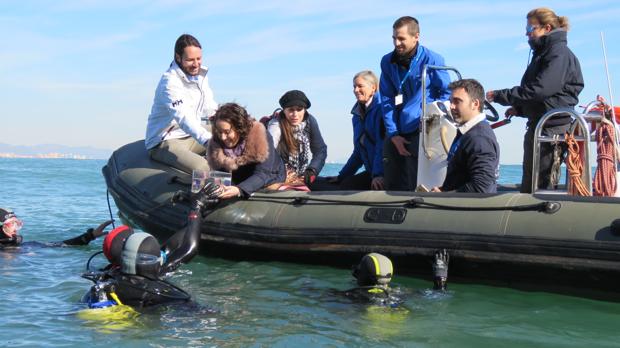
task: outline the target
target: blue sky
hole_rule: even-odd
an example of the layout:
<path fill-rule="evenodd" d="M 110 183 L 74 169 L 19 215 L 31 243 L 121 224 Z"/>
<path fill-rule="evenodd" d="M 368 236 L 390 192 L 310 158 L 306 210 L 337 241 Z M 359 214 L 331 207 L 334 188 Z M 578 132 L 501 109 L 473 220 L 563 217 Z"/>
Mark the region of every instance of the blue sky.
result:
<path fill-rule="evenodd" d="M 620 87 L 620 50 L 618 46 L 620 3 L 613 1 L 384 1 L 224 1 L 162 1 L 70 0 L 66 1 L 5 1 L 0 4 L 0 77 L 2 108 L 2 142 L 17 145 L 51 143 L 114 149 L 128 142 L 143 138 L 156 84 L 172 59 L 174 41 L 181 33 L 192 33 L 203 45 L 204 63 L 210 67 L 210 81 L 218 103 L 233 101 L 244 104 L 255 117 L 270 114 L 282 94 L 289 89 L 303 89 L 312 102 L 311 113 L 316 116 L 327 143 L 330 161 L 344 161 L 352 150 L 350 110 L 354 101 L 351 78 L 358 71 L 372 68 L 378 75 L 381 56 L 392 50 L 391 25 L 401 15 L 413 15 L 421 22 L 421 43 L 444 56 L 446 63 L 459 69 L 464 76 L 479 79 L 487 89 L 507 88 L 518 84 L 527 63 L 529 49 L 524 35 L 525 15 L 532 8 L 547 6 L 570 19 L 569 45 L 580 60 L 586 84 L 579 101 L 586 104 L 599 93 L 608 96 L 599 32 L 605 33 L 612 83 Z M 497 131 L 502 153 L 501 163 L 521 163 L 524 122 L 519 120 Z"/>

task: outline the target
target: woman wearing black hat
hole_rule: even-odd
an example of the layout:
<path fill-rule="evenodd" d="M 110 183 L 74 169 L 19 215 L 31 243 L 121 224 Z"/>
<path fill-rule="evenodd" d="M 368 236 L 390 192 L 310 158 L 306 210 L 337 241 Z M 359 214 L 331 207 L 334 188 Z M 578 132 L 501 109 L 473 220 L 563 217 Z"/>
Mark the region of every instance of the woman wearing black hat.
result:
<path fill-rule="evenodd" d="M 304 184 L 310 187 L 324 166 L 327 155 L 327 147 L 321 135 L 317 121 L 307 110 L 312 105 L 302 90 L 292 90 L 287 92 L 280 98 L 279 103 L 283 110 L 268 123 L 268 130 L 272 137 L 276 148 L 286 166 L 287 175 L 286 184 Z"/>

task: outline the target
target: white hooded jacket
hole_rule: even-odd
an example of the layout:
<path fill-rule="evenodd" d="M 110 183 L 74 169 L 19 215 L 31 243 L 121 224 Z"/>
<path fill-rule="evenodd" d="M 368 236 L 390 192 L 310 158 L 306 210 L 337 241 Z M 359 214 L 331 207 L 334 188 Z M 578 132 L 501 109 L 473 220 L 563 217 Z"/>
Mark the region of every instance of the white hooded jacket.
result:
<path fill-rule="evenodd" d="M 212 135 L 201 125 L 201 118 L 213 115 L 217 107 L 212 91 L 208 83 L 207 73 L 208 69 L 202 66 L 197 80 L 190 80 L 174 60 L 169 68 L 163 75 L 156 90 L 153 105 L 148 120 L 146 132 L 145 143 L 147 150 L 155 147 L 165 140 L 181 138 L 191 136 L 199 143 L 205 145 Z"/>

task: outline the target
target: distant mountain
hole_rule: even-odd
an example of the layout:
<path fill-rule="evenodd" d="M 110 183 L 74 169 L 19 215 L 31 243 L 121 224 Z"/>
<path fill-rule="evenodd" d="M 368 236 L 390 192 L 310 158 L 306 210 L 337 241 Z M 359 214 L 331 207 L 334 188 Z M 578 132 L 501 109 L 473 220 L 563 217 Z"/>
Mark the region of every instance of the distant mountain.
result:
<path fill-rule="evenodd" d="M 91 147 L 76 147 L 54 144 L 44 144 L 28 146 L 18 145 L 13 145 L 0 143 L 0 155 L 4 155 L 1 157 L 12 157 L 9 155 L 17 155 L 14 157 L 46 157 L 69 158 L 102 159 L 106 159 L 110 157 L 112 150 L 106 149 L 102 149 Z"/>

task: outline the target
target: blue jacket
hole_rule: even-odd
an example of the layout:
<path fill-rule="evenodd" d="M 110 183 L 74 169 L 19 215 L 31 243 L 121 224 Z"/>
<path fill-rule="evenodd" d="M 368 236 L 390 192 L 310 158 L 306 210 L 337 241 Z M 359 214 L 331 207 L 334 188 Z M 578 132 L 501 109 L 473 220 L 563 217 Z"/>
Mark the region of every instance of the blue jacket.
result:
<path fill-rule="evenodd" d="M 372 102 L 368 107 L 365 115 L 362 119 L 362 112 L 360 103 L 356 103 L 351 111 L 353 115 L 352 119 L 353 129 L 353 138 L 354 150 L 347 162 L 341 170 L 338 176 L 340 180 L 355 175 L 358 169 L 363 165 L 366 171 L 374 177 L 379 177 L 383 176 L 383 163 L 382 159 L 383 139 L 382 129 L 383 119 L 379 92 L 374 95 Z"/>
<path fill-rule="evenodd" d="M 402 85 L 403 103 L 395 108 L 395 97 L 400 93 L 399 87 L 407 72 L 403 67 L 391 62 L 393 52 L 386 54 L 381 61 L 381 76 L 380 81 L 381 101 L 387 138 L 390 138 L 395 135 L 411 133 L 418 130 L 421 113 L 422 92 L 421 88 L 422 72 L 425 65 L 445 65 L 443 57 L 425 47 L 418 44 L 416 55 L 412 58 L 409 75 Z M 450 78 L 446 70 L 434 71 L 428 72 L 427 83 L 427 103 L 437 100 L 449 100 L 450 94 L 448 88 Z"/>

